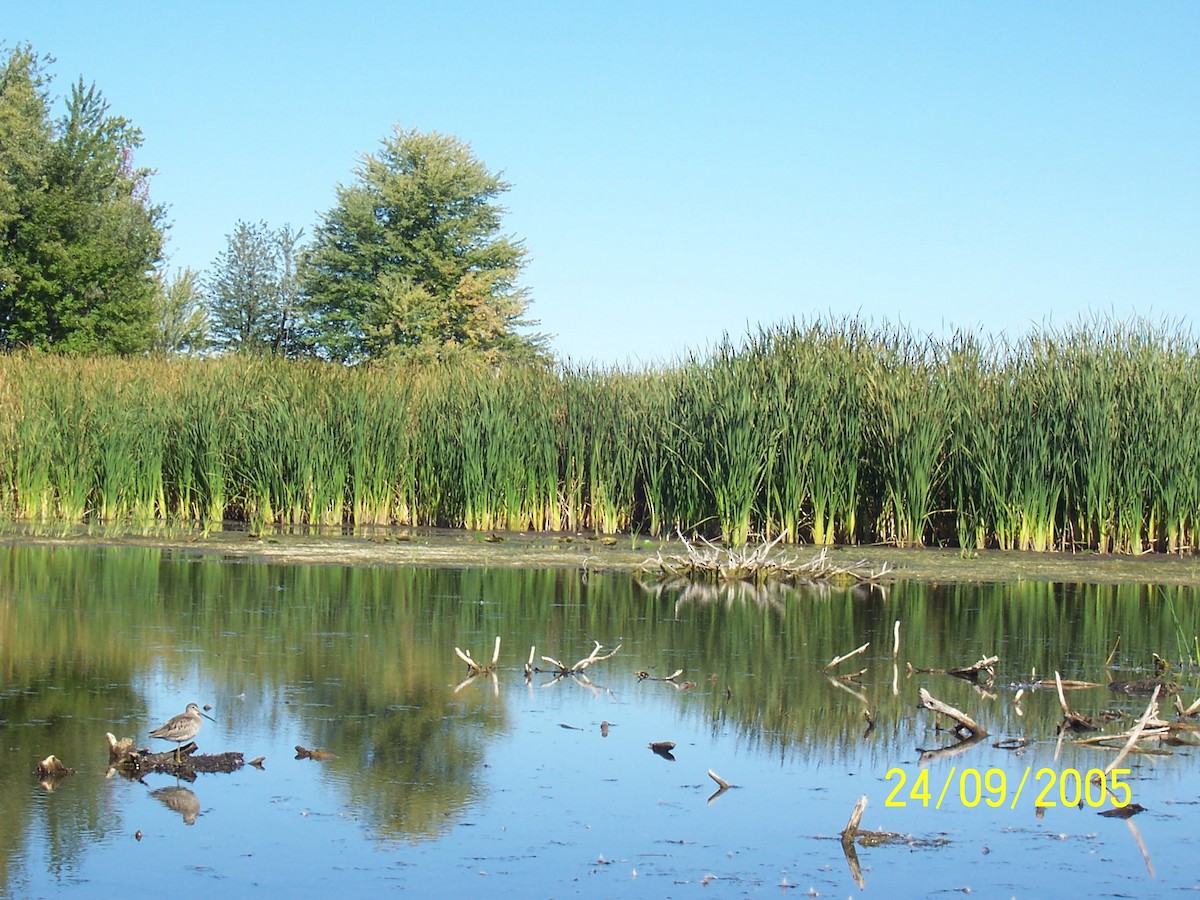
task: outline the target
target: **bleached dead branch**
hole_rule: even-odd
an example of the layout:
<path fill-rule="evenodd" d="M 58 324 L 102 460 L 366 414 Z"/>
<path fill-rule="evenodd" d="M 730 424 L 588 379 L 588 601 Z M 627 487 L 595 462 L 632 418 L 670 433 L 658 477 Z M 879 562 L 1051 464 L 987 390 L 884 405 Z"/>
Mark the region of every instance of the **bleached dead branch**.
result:
<path fill-rule="evenodd" d="M 621 649 L 621 644 L 605 654 L 601 653 L 603 647 L 599 641 L 595 641 L 593 651 L 586 657 L 578 661 L 572 666 L 568 666 L 552 657 L 542 655 L 541 659 L 555 667 L 557 676 L 580 674 L 589 666 L 594 663 L 609 659 Z"/>
<path fill-rule="evenodd" d="M 871 571 L 863 559 L 849 565 L 837 565 L 830 560 L 827 548 L 823 548 L 810 560 L 802 561 L 794 555 L 775 551 L 784 534 L 764 543 L 736 548 L 719 547 L 701 536 L 694 542 L 678 534 L 686 555 L 665 557 L 661 552 L 641 564 L 639 572 L 656 571 L 660 577 L 687 582 L 721 583 L 747 581 L 760 584 L 772 580 L 796 583 L 815 583 L 843 581 L 850 583 L 874 583 L 892 572 L 886 561 L 878 571 Z"/>

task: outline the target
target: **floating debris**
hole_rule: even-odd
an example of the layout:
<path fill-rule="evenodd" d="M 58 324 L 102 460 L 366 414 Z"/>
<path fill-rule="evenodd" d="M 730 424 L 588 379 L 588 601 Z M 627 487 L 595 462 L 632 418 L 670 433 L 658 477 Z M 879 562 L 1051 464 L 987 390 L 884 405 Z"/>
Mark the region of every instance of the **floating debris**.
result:
<path fill-rule="evenodd" d="M 648 746 L 655 754 L 671 761 L 676 760 L 672 752 L 676 745 L 674 741 L 659 741 L 649 743 Z"/>
<path fill-rule="evenodd" d="M 335 754 L 327 750 L 319 748 L 313 749 L 307 749 L 300 745 L 295 745 L 296 754 L 295 759 L 299 760 L 304 759 L 311 759 L 315 761 L 323 761 L 335 759 L 337 758 Z"/>
<path fill-rule="evenodd" d="M 1105 817 L 1123 819 L 1128 819 L 1142 812 L 1146 811 L 1146 808 L 1135 802 L 1121 807 L 1117 807 L 1099 812 L 1098 815 Z"/>

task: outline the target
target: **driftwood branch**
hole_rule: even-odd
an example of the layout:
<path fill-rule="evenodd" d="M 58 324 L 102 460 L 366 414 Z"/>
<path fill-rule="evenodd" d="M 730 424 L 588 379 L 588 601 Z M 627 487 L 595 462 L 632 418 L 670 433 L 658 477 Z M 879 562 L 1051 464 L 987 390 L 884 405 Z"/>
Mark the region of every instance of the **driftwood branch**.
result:
<path fill-rule="evenodd" d="M 999 659 L 996 655 L 982 658 L 972 665 L 966 667 L 947 669 L 911 667 L 914 672 L 925 674 L 946 674 L 974 682 L 978 682 L 981 673 L 986 672 L 990 678 L 994 676 L 994 667 Z"/>
<path fill-rule="evenodd" d="M 868 797 L 864 793 L 855 804 L 848 822 L 846 826 L 841 833 L 841 839 L 843 844 L 853 843 L 858 832 L 861 820 L 868 806 Z"/>
<path fill-rule="evenodd" d="M 864 652 L 870 647 L 870 641 L 843 655 L 835 657 L 823 666 L 821 671 L 825 672 L 844 661 Z"/>
<path fill-rule="evenodd" d="M 977 681 L 982 673 L 986 673 L 994 679 L 994 666 L 999 660 L 997 654 L 980 659 L 970 666 L 946 670 L 946 674 L 972 681 Z"/>
<path fill-rule="evenodd" d="M 500 635 L 495 638 L 493 657 L 490 664 L 485 664 L 477 662 L 473 659 L 469 651 L 463 651 L 457 645 L 454 649 L 455 654 L 467 664 L 473 675 L 489 674 L 496 671 L 499 656 L 501 640 Z"/>
<path fill-rule="evenodd" d="M 726 792 L 732 786 L 711 769 L 709 769 L 707 774 L 718 786 L 716 791 L 708 797 L 707 804 L 712 804 L 715 800 Z"/>
<path fill-rule="evenodd" d="M 603 647 L 599 641 L 594 641 L 595 645 L 590 655 L 579 660 L 572 666 L 568 666 L 550 656 L 541 656 L 542 660 L 554 666 L 556 670 L 555 675 L 560 677 L 568 675 L 581 674 L 589 666 L 595 663 L 609 659 L 619 651 L 622 645 L 618 645 L 607 653 L 602 654 Z"/>
<path fill-rule="evenodd" d="M 988 732 L 965 713 L 947 704 L 932 697 L 926 688 L 921 688 L 919 692 L 921 706 L 946 716 L 957 723 L 955 730 L 965 729 L 971 736 L 979 738 L 986 737 Z"/>
<path fill-rule="evenodd" d="M 1160 688 L 1155 688 L 1147 708 L 1131 732 L 1127 741 L 1116 757 L 1105 769 L 1102 777 L 1107 777 L 1111 771 L 1121 763 L 1141 737 L 1148 724 L 1158 716 L 1158 697 L 1160 692 Z"/>

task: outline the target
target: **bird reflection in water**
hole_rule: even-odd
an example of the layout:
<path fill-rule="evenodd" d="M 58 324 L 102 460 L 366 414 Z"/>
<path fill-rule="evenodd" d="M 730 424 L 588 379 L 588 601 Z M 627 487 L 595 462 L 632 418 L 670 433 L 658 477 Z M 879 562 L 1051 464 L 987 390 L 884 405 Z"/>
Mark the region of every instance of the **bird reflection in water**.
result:
<path fill-rule="evenodd" d="M 151 792 L 151 796 L 157 799 L 170 809 L 180 814 L 186 825 L 193 825 L 200 814 L 200 805 L 196 794 L 188 788 L 180 786 L 173 786 L 158 789 Z"/>

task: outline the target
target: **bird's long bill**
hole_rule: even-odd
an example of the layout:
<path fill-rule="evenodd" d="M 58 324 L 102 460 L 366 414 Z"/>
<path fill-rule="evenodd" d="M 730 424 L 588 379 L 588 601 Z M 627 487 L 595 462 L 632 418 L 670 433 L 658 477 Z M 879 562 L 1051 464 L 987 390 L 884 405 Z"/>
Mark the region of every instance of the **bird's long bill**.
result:
<path fill-rule="evenodd" d="M 216 720 L 202 711 L 198 712 L 202 717 L 214 722 L 214 724 Z"/>

